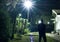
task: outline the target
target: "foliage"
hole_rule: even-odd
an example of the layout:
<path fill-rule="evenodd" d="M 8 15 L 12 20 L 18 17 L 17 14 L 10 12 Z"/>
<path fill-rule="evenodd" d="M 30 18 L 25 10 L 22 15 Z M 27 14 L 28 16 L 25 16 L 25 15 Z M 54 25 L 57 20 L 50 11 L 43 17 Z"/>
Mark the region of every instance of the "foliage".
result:
<path fill-rule="evenodd" d="M 10 20 L 9 13 L 5 10 L 0 10 L 0 38 L 3 39 L 8 39 L 9 35 L 9 31 L 10 25 Z"/>
<path fill-rule="evenodd" d="M 27 27 L 25 30 L 24 28 L 24 33 L 29 33 L 30 31 Z"/>
<path fill-rule="evenodd" d="M 23 28 L 23 24 L 22 20 L 19 20 L 22 18 L 18 17 L 16 19 L 16 29 L 18 30 L 15 30 L 21 34 Z"/>
<path fill-rule="evenodd" d="M 27 30 L 29 24 L 28 23 L 27 19 L 25 19 L 18 15 L 16 18 L 16 28 L 18 33 L 23 34 L 29 32 L 28 28 Z"/>

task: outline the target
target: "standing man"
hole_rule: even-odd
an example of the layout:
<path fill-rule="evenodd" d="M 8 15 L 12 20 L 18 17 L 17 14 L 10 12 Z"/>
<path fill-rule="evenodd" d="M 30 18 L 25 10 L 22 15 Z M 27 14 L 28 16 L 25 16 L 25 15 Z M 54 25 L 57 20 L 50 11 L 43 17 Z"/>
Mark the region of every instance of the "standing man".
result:
<path fill-rule="evenodd" d="M 45 31 L 46 27 L 44 23 L 43 24 L 43 19 L 41 19 L 41 23 L 39 24 L 38 25 L 39 37 L 39 42 L 41 42 L 42 37 L 44 41 L 45 42 L 47 42 L 46 39 Z"/>

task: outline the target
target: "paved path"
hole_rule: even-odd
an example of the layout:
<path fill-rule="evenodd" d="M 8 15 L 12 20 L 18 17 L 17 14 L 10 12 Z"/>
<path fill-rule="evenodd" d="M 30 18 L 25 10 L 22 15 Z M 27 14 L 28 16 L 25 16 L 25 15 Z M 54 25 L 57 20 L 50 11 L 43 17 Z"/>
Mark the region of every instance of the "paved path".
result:
<path fill-rule="evenodd" d="M 47 33 L 46 32 L 46 36 L 50 37 L 60 42 L 60 35 L 57 34 Z M 36 32 L 34 33 L 33 31 L 33 34 L 38 35 L 38 32 Z M 29 34 L 31 34 L 30 32 Z"/>
<path fill-rule="evenodd" d="M 54 39 L 59 41 L 60 42 L 60 35 L 48 33 L 46 33 L 46 35 Z"/>
<path fill-rule="evenodd" d="M 60 35 L 56 34 L 58 33 L 54 34 L 50 33 L 46 33 L 46 36 L 48 36 L 54 39 L 59 41 L 60 42 Z M 38 32 L 36 32 L 34 33 L 33 31 L 33 34 L 38 35 Z"/>

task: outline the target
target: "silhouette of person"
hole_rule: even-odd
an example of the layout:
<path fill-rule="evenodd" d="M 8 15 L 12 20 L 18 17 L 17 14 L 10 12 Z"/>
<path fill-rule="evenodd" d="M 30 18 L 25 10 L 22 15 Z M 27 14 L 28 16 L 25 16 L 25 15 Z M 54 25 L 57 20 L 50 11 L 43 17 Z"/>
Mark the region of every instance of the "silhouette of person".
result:
<path fill-rule="evenodd" d="M 47 42 L 46 39 L 45 31 L 46 27 L 44 23 L 43 24 L 43 19 L 41 19 L 41 23 L 39 24 L 38 25 L 39 37 L 39 42 L 41 42 L 42 37 L 44 41 L 45 42 Z"/>

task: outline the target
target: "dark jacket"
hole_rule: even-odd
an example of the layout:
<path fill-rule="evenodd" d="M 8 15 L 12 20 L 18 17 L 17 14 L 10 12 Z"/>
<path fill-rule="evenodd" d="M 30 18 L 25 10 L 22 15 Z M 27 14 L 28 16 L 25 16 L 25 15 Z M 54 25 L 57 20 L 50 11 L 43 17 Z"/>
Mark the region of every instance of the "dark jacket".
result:
<path fill-rule="evenodd" d="M 42 24 L 38 24 L 38 28 L 39 34 L 45 34 L 45 31 L 46 27 L 44 23 L 40 23 Z"/>

